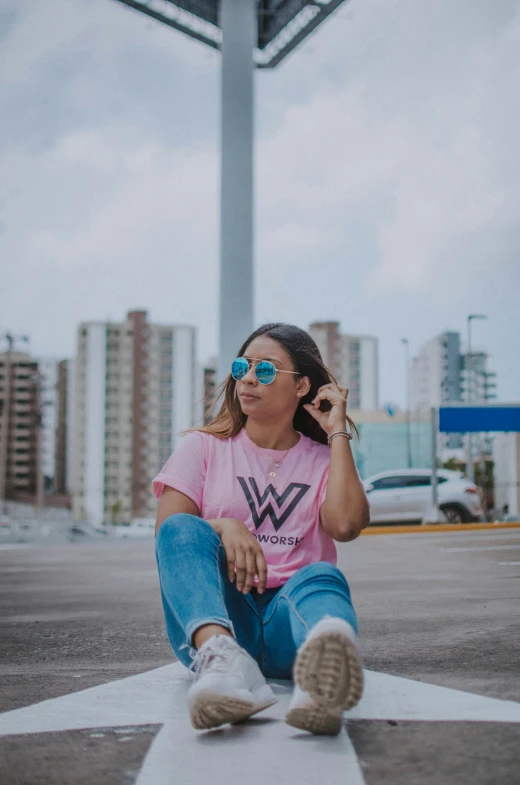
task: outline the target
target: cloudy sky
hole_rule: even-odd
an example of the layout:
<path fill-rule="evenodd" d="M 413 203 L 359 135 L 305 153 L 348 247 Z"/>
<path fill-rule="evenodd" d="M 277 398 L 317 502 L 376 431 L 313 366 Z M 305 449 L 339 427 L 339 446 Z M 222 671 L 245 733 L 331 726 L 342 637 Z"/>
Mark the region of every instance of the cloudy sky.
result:
<path fill-rule="evenodd" d="M 448 328 L 465 334 L 468 313 L 485 313 L 489 320 L 473 322 L 473 346 L 490 352 L 490 368 L 497 371 L 499 401 L 520 401 L 520 5 L 517 0 L 399 0 L 351 0 L 275 70 L 256 74 L 256 323 L 279 319 L 306 327 L 313 320 L 338 319 L 344 332 L 376 335 L 380 342 L 380 401 L 405 405 L 404 337 L 409 337 L 412 354 L 426 341 Z M 121 319 L 128 309 L 145 308 L 153 321 L 193 323 L 199 327 L 199 357 L 205 359 L 216 350 L 218 257 L 219 115 L 219 54 L 112 0 L 0 0 L 0 332 L 29 333 L 34 351 L 64 357 L 74 352 L 76 324 L 81 320 Z"/>

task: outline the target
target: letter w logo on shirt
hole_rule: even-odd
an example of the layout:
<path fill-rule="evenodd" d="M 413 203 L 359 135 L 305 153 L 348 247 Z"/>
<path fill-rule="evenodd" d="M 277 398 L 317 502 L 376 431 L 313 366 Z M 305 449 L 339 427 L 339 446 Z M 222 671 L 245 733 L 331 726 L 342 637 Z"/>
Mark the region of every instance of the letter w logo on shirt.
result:
<path fill-rule="evenodd" d="M 303 498 L 311 486 L 301 483 L 291 483 L 283 493 L 279 495 L 273 485 L 269 483 L 263 495 L 260 494 L 256 481 L 253 477 L 248 478 L 249 486 L 244 477 L 237 477 L 239 482 L 248 502 L 256 529 L 258 529 L 267 517 L 270 517 L 276 531 L 278 531 L 294 510 Z M 295 489 L 299 489 L 295 496 L 279 518 L 271 502 L 260 512 L 262 506 L 270 496 L 274 499 L 279 511 Z"/>

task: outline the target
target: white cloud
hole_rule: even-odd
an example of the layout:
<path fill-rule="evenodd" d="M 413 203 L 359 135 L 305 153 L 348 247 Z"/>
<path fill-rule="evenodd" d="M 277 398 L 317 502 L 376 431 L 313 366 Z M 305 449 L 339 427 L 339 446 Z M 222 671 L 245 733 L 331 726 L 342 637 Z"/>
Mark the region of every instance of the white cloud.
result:
<path fill-rule="evenodd" d="M 77 53 L 79 63 L 95 59 L 113 63 L 118 57 L 133 47 L 139 50 L 143 47 L 176 55 L 188 69 L 208 70 L 208 64 L 214 57 L 201 56 L 201 46 L 183 36 L 114 0 L 52 0 L 42 3 L 31 0 L 3 0 L 2 14 L 14 20 L 0 48 L 0 83 L 20 83 L 35 77 L 39 69 L 46 66 L 50 61 L 58 61 L 67 53 Z M 65 71 L 61 77 L 67 78 Z"/>
<path fill-rule="evenodd" d="M 403 4 L 400 18 L 383 2 L 366 3 L 364 14 L 354 29 L 337 26 L 330 39 L 337 42 L 348 32 L 349 44 L 368 40 L 380 10 L 379 35 L 388 25 L 378 61 L 373 51 L 356 62 L 354 69 L 344 61 L 333 85 L 322 84 L 307 99 L 285 109 L 282 123 L 259 143 L 259 263 L 275 266 L 314 259 L 317 263 L 343 256 L 347 264 L 352 248 L 349 233 L 352 223 L 364 226 L 377 240 L 379 255 L 367 271 L 364 283 L 364 296 L 384 298 L 398 292 L 427 293 L 435 300 L 459 297 L 467 277 L 506 265 L 520 246 L 520 199 L 519 156 L 512 136 L 520 137 L 517 79 L 519 59 L 516 41 L 519 16 L 499 15 L 489 25 L 490 6 L 481 2 L 470 20 L 454 11 L 447 30 L 448 9 L 445 3 L 426 10 L 423 4 Z M 433 45 L 419 55 L 417 41 Z M 325 35 L 317 63 L 326 58 Z M 370 78 L 374 58 L 380 70 Z M 352 19 L 362 12 L 358 2 Z M 338 62 L 338 53 L 329 57 Z"/>
<path fill-rule="evenodd" d="M 52 303 L 61 300 L 60 317 L 64 314 L 74 323 L 85 319 L 123 316 L 122 309 L 142 303 L 165 321 L 198 321 L 201 307 L 208 313 L 214 312 L 214 289 L 216 278 L 217 199 L 216 154 L 211 148 L 167 149 L 142 134 L 133 134 L 122 128 L 106 128 L 102 130 L 82 130 L 59 137 L 53 147 L 44 154 L 32 154 L 20 147 L 7 150 L 0 160 L 0 180 L 14 184 L 2 210 L 3 232 L 2 243 L 4 256 L 17 261 L 4 272 L 5 292 L 15 293 L 24 280 L 24 306 L 32 315 L 41 314 L 40 339 L 56 330 L 54 320 L 44 316 Z M 67 287 L 78 287 L 69 302 Z"/>
<path fill-rule="evenodd" d="M 487 160 L 476 129 L 462 129 L 444 150 L 435 150 L 417 140 L 408 149 L 408 166 L 397 173 L 394 191 L 395 213 L 391 220 L 381 224 L 379 235 L 381 251 L 380 264 L 367 278 L 367 292 L 373 290 L 386 296 L 401 289 L 429 293 L 435 299 L 447 297 L 458 298 L 468 278 L 494 268 L 498 274 L 500 267 L 509 262 L 514 249 L 520 245 L 520 183 L 500 181 Z"/>
<path fill-rule="evenodd" d="M 454 5 L 450 0 L 404 0 L 397 6 L 384 0 L 351 0 L 274 72 L 257 73 L 256 279 L 258 315 L 307 322 L 317 318 L 349 318 L 349 328 L 378 333 L 390 352 L 383 362 L 390 369 L 403 359 L 390 346 L 397 302 L 402 320 L 424 313 L 424 339 L 456 324 L 438 321 L 469 308 L 469 281 L 488 280 L 518 258 L 520 215 L 520 112 L 517 80 L 520 64 L 520 13 L 516 0 L 465 0 Z M 216 349 L 218 234 L 218 54 L 110 0 L 5 0 L 1 12 L 13 17 L 0 49 L 0 99 L 9 119 L 0 131 L 0 255 L 7 260 L 0 297 L 1 327 L 31 333 L 43 350 L 64 352 L 72 349 L 75 324 L 86 318 L 120 318 L 130 307 L 148 307 L 154 320 L 194 322 L 201 327 L 201 356 Z M 397 398 L 391 369 L 387 374 L 388 397 Z M 367 325 L 366 314 L 377 313 L 377 321 Z M 505 353 L 501 372 L 511 373 Z M 307 284 L 297 288 L 301 270 Z"/>

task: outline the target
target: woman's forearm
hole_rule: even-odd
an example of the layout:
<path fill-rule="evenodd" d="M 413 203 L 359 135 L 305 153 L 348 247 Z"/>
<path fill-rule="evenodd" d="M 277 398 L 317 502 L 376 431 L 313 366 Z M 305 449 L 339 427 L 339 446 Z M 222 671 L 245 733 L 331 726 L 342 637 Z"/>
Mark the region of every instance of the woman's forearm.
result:
<path fill-rule="evenodd" d="M 211 519 L 206 521 L 214 530 L 221 538 L 224 527 L 227 523 L 235 521 L 235 523 L 238 519 L 227 517 L 219 519 Z M 248 528 L 242 521 L 238 521 L 241 523 Z"/>
<path fill-rule="evenodd" d="M 331 452 L 326 496 L 320 511 L 321 521 L 325 532 L 334 539 L 342 542 L 355 539 L 370 522 L 369 505 L 365 490 L 357 472 L 349 440 L 344 437 L 337 437 L 331 441 Z"/>

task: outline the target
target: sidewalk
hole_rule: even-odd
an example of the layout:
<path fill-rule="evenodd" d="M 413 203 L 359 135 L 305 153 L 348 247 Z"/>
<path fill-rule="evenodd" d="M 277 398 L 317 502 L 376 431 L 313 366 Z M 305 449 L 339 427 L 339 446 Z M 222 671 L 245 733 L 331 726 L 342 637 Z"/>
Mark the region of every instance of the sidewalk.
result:
<path fill-rule="evenodd" d="M 518 612 L 520 597 L 520 529 L 369 536 L 339 547 L 339 565 L 350 580 L 358 613 L 367 674 L 367 689 L 361 704 L 346 716 L 345 733 L 336 739 L 313 738 L 283 724 L 282 718 L 290 687 L 282 683 L 275 685 L 281 703 L 244 725 L 201 734 L 191 730 L 183 705 L 187 672 L 173 658 L 164 633 L 152 542 L 0 549 L 0 669 L 3 674 L 0 701 L 0 725 L 0 785 L 97 785 L 198 784 L 206 780 L 214 785 L 235 780 L 241 770 L 252 785 L 283 775 L 286 784 L 316 782 L 318 778 L 351 785 L 460 785 L 513 785 L 520 769 L 520 665 L 518 651 Z"/>

